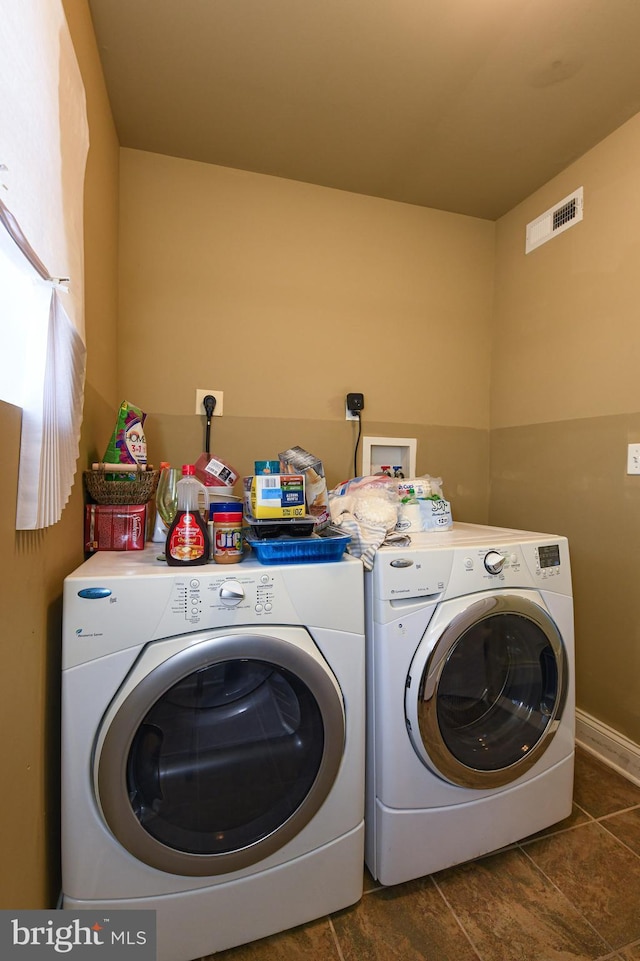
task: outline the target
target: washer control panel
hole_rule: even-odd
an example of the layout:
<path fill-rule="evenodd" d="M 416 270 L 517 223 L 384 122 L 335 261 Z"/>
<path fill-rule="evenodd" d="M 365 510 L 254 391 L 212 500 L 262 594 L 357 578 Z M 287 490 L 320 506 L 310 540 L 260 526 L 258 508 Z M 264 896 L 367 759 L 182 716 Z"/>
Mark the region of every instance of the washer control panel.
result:
<path fill-rule="evenodd" d="M 288 616 L 290 604 L 285 586 L 277 583 L 273 573 L 255 574 L 244 574 L 240 572 L 234 576 L 205 572 L 201 576 L 191 572 L 188 577 L 175 576 L 171 588 L 171 596 L 162 619 L 163 630 L 166 630 L 166 620 L 180 619 L 195 627 L 211 627 L 230 623 L 230 615 L 241 614 L 240 620 L 254 620 L 258 617 L 271 614 L 280 607 L 282 617 Z M 231 621 L 239 619 L 232 616 Z"/>
<path fill-rule="evenodd" d="M 304 625 L 319 629 L 360 635 L 364 633 L 364 588 L 361 562 L 347 555 L 341 561 L 317 564 L 265 565 L 250 557 L 235 565 L 210 564 L 183 569 L 170 568 L 157 557 L 157 546 L 152 545 L 139 552 L 98 552 L 64 580 L 63 670 L 116 651 L 139 647 L 152 641 L 205 631 L 247 626 Z"/>

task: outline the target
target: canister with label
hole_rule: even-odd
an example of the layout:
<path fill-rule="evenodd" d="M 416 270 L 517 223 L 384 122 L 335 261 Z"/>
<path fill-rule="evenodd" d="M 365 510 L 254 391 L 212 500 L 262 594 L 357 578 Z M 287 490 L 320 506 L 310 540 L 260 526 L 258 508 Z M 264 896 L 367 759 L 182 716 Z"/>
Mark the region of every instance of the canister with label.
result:
<path fill-rule="evenodd" d="M 222 502 L 217 504 L 212 504 L 210 508 L 212 519 L 213 535 L 212 539 L 213 551 L 213 559 L 216 563 L 227 564 L 241 562 L 243 551 L 243 535 L 242 531 L 243 519 L 243 509 L 240 503 Z"/>

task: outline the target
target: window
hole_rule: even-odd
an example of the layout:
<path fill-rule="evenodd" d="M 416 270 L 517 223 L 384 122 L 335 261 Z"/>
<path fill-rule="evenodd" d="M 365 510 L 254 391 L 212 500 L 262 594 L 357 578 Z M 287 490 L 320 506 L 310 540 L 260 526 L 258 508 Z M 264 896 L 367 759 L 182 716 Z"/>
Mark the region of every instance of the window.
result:
<path fill-rule="evenodd" d="M 31 529 L 47 527 L 59 520 L 73 483 L 78 453 L 84 379 L 83 254 L 83 189 L 88 137 L 84 88 L 60 0 L 0 0 L 0 181 L 0 331 L 3 359 L 0 368 L 0 397 L 23 408 L 16 528 Z"/>
<path fill-rule="evenodd" d="M 51 291 L 18 250 L 6 229 L 0 229 L 0 324 L 2 332 L 2 348 L 0 352 L 0 400 L 20 407 L 24 406 L 27 385 L 30 379 L 43 378 L 48 316 Z"/>

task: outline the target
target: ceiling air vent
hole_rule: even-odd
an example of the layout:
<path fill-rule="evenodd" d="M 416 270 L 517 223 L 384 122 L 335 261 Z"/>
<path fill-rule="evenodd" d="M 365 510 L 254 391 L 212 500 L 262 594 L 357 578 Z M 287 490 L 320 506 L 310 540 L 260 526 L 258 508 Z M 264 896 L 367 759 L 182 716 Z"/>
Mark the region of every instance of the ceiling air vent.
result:
<path fill-rule="evenodd" d="M 583 188 L 582 186 L 536 219 L 528 224 L 526 228 L 526 250 L 527 254 L 560 233 L 577 223 L 583 219 Z"/>

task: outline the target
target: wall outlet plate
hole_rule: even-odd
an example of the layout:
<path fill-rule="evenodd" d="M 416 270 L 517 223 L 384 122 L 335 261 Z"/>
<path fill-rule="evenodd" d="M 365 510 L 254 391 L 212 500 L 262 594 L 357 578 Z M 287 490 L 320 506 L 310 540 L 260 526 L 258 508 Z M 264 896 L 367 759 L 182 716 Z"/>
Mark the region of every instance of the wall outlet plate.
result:
<path fill-rule="evenodd" d="M 223 412 L 223 391 L 210 389 L 196 389 L 195 413 L 206 417 L 206 413 L 203 404 L 204 397 L 208 395 L 213 395 L 217 401 L 214 409 L 213 416 L 222 416 Z"/>

